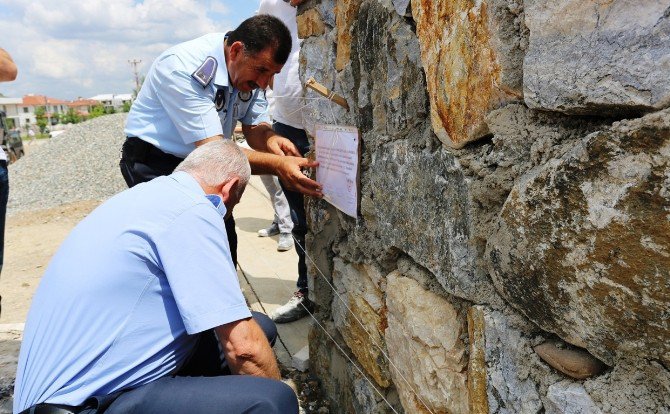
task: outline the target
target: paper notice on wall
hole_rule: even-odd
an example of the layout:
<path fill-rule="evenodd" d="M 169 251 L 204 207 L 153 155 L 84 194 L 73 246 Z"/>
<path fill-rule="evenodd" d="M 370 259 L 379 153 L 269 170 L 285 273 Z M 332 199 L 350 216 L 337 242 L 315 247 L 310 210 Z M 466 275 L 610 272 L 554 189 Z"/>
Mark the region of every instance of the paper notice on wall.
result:
<path fill-rule="evenodd" d="M 348 126 L 328 125 L 316 124 L 315 145 L 316 161 L 320 162 L 316 174 L 316 179 L 323 187 L 324 199 L 349 216 L 357 217 L 359 194 L 359 176 L 360 140 L 357 128 Z"/>

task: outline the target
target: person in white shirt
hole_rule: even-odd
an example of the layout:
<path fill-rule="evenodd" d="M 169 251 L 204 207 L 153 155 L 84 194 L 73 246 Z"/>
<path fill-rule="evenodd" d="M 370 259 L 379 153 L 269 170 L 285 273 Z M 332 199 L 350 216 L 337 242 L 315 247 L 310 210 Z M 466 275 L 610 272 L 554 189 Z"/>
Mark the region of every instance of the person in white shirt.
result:
<path fill-rule="evenodd" d="M 306 0 L 261 0 L 258 13 L 272 15 L 281 20 L 288 28 L 291 33 L 293 47 L 283 69 L 275 75 L 271 86 L 275 102 L 273 116 L 273 129 L 276 133 L 289 139 L 296 147 L 302 156 L 309 151 L 310 145 L 303 125 L 302 112 L 304 105 L 303 89 L 299 77 L 299 54 L 301 42 L 297 34 L 296 7 Z M 294 321 L 307 315 L 313 311 L 314 305 L 308 298 L 307 268 L 305 258 L 305 238 L 307 227 L 303 195 L 287 188 L 282 184 L 285 195 L 289 204 L 294 222 L 292 233 L 295 240 L 295 246 L 298 257 L 298 271 L 297 290 L 286 304 L 278 308 L 271 317 L 277 323 L 285 323 Z"/>

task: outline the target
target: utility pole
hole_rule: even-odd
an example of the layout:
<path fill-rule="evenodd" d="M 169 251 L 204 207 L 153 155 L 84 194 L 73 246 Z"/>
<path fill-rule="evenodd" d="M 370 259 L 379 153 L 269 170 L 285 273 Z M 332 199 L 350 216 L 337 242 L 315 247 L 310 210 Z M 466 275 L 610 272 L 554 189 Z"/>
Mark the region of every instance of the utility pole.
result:
<path fill-rule="evenodd" d="M 132 65 L 133 69 L 135 83 L 136 85 L 135 94 L 138 94 L 141 86 L 140 83 L 137 67 L 139 63 L 143 62 L 140 60 L 132 59 L 134 60 L 128 60 L 128 62 Z"/>
<path fill-rule="evenodd" d="M 44 98 L 45 100 L 45 115 L 47 115 L 48 123 L 49 130 L 51 130 L 51 115 L 49 111 L 48 102 L 48 98 L 45 94 Z"/>

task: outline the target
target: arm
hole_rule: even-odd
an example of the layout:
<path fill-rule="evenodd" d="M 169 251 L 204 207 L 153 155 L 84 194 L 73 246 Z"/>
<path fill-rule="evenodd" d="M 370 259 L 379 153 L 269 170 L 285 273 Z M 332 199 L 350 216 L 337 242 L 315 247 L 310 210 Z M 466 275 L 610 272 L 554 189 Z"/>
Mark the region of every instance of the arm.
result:
<path fill-rule="evenodd" d="M 270 174 L 277 175 L 288 188 L 311 196 L 322 197 L 321 186 L 315 181 L 310 179 L 302 172 L 303 168 L 316 168 L 319 164 L 302 157 L 293 143 L 285 137 L 276 134 L 266 122 L 258 125 L 243 125 L 242 129 L 249 145 L 257 151 L 245 150 L 252 168 L 252 174 Z"/>
<path fill-rule="evenodd" d="M 14 62 L 11 57 L 4 49 L 0 48 L 0 81 L 12 81 L 16 79 L 18 71 L 16 66 Z"/>
<path fill-rule="evenodd" d="M 242 131 L 250 147 L 258 151 L 280 155 L 289 155 L 301 157 L 301 155 L 295 146 L 290 140 L 275 133 L 269 124 L 263 122 L 257 125 L 250 125 L 242 124 Z"/>
<path fill-rule="evenodd" d="M 238 375 L 251 375 L 280 380 L 281 378 L 276 359 L 265 335 L 260 327 L 252 318 L 248 318 L 223 325 L 215 328 L 219 340 L 232 373 Z"/>

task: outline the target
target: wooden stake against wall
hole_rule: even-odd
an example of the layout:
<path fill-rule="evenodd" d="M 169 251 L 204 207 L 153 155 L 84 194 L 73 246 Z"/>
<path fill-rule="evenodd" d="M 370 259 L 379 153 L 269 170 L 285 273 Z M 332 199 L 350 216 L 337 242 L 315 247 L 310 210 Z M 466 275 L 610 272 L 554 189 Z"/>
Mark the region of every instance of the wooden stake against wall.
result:
<path fill-rule="evenodd" d="M 307 81 L 305 85 L 309 88 L 339 105 L 343 107 L 349 112 L 349 107 L 347 102 L 345 98 L 331 91 L 326 87 L 318 82 L 312 77 Z"/>

